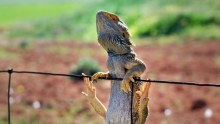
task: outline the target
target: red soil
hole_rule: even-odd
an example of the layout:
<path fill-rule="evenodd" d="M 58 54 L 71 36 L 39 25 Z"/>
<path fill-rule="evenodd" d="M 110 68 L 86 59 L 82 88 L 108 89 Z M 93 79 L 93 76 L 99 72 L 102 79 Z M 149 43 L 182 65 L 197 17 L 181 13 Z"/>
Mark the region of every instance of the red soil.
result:
<path fill-rule="evenodd" d="M 143 76 L 144 79 L 148 78 L 161 80 L 184 81 L 207 83 L 220 83 L 220 42 L 216 41 L 210 42 L 195 42 L 183 44 L 155 45 L 150 45 L 136 46 L 135 50 L 139 58 L 140 58 L 147 64 L 148 69 Z M 203 87 L 176 85 L 153 84 L 150 90 L 150 99 L 149 106 L 150 112 L 147 120 L 147 124 L 214 124 L 220 124 L 220 105 L 220 88 L 210 87 Z M 103 71 L 107 71 L 105 65 L 106 59 L 106 55 L 101 47 L 96 44 L 90 44 L 67 42 L 69 43 L 49 43 L 33 44 L 34 48 L 23 49 L 16 47 L 10 48 L 6 46 L 1 49 L 3 49 L 10 53 L 16 54 L 16 56 L 3 59 L 0 62 L 0 69 L 7 69 L 8 67 L 12 67 L 16 70 L 45 71 L 47 72 L 68 73 L 71 66 L 75 64 L 80 58 L 85 57 L 93 58 L 99 62 Z M 12 117 L 20 114 L 24 119 L 27 115 L 23 114 L 25 110 L 26 106 L 30 106 L 35 99 L 39 100 L 43 108 L 55 108 L 58 113 L 58 117 L 63 115 L 78 99 L 85 103 L 80 103 L 85 109 L 81 111 L 94 111 L 87 108 L 88 107 L 87 101 L 81 97 L 80 92 L 83 91 L 83 84 L 70 81 L 69 78 L 63 77 L 43 76 L 37 75 L 17 74 L 13 74 L 12 87 L 14 91 L 12 95 L 16 101 L 13 105 L 13 113 Z M 0 102 L 1 110 L 6 112 L 6 100 L 7 78 L 8 80 L 7 74 L 0 74 Z M 96 85 L 100 99 L 107 105 L 108 99 L 109 87 L 108 83 L 101 82 Z M 212 110 L 213 114 L 211 118 L 205 118 L 204 113 L 208 108 Z M 170 116 L 165 116 L 164 111 L 170 109 L 172 112 Z M 44 121 L 44 123 L 57 123 L 54 121 Z M 42 116 L 37 116 L 40 119 L 46 118 Z M 44 109 L 40 111 L 43 113 Z"/>

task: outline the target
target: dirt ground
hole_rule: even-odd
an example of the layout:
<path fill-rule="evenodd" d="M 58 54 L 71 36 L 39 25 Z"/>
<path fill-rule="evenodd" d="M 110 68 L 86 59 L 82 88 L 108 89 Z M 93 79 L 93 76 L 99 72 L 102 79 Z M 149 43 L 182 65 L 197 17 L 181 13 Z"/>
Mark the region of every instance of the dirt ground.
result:
<path fill-rule="evenodd" d="M 13 98 L 12 109 L 12 119 L 14 123 L 18 120 L 22 124 L 22 119 L 29 118 L 27 122 L 50 124 L 78 124 L 85 123 L 90 124 L 103 123 L 103 119 L 98 116 L 91 108 L 85 98 L 82 97 L 81 92 L 84 90 L 82 82 L 74 82 L 66 77 L 60 77 L 20 74 L 13 74 L 11 98 Z M 141 78 L 146 79 L 146 78 L 161 80 L 184 81 L 203 83 L 220 83 L 220 41 L 200 42 L 194 41 L 183 44 L 176 44 L 162 45 L 154 44 L 138 45 L 134 48 L 139 58 L 145 62 L 148 68 Z M 152 84 L 150 91 L 149 116 L 147 119 L 147 124 L 220 124 L 220 88 L 214 87 L 203 87 L 176 85 L 159 84 Z M 1 50 L 6 56 L 1 57 L 0 65 L 0 69 L 5 69 L 12 67 L 17 70 L 41 71 L 59 73 L 69 73 L 71 67 L 81 58 L 92 58 L 98 61 L 103 71 L 107 71 L 105 64 L 106 60 L 106 52 L 96 43 L 82 43 L 81 42 L 63 42 L 37 43 L 25 49 L 15 45 L 9 47 L 9 45 L 2 45 Z M 7 91 L 7 86 L 8 74 L 0 74 L 0 119 L 6 122 L 7 118 Z M 98 97 L 107 105 L 110 86 L 108 81 L 101 81 L 96 84 Z M 32 104 L 39 102 L 41 106 L 39 109 L 33 109 Z M 85 121 L 76 121 L 79 118 Z M 96 119 L 93 123 L 92 119 Z"/>

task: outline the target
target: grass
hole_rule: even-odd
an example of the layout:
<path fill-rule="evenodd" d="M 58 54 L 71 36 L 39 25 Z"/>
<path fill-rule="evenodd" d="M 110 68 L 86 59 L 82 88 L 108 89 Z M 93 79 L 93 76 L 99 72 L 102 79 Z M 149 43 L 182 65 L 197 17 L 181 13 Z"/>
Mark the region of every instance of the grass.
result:
<path fill-rule="evenodd" d="M 18 59 L 19 55 L 16 53 L 7 51 L 4 49 L 0 48 L 0 59 L 14 60 Z"/>
<path fill-rule="evenodd" d="M 177 1 L 173 0 L 160 0 L 150 1 L 138 0 L 134 2 L 131 0 L 123 0 L 119 1 L 115 0 L 97 1 L 98 0 L 86 1 L 82 2 L 69 2 L 60 4 L 54 3 L 47 4 L 47 3 L 33 5 L 27 4 L 22 4 L 18 5 L 9 4 L 10 9 L 9 14 L 4 14 L 8 11 L 7 7 L 0 7 L 0 11 L 5 11 L 2 16 L 6 18 L 0 18 L 0 25 L 11 24 L 15 19 L 15 22 L 21 22 L 10 27 L 6 32 L 6 36 L 10 38 L 33 39 L 66 40 L 77 39 L 91 41 L 95 41 L 97 38 L 95 22 L 95 15 L 98 10 L 106 10 L 118 14 L 126 22 L 133 37 L 135 38 L 176 36 L 180 38 L 205 39 L 220 39 L 220 19 L 219 12 L 220 2 L 217 0 L 205 0 L 201 1 L 181 0 Z M 31 20 L 33 21 L 23 22 L 20 20 Z M 19 14 L 14 15 L 15 10 Z M 209 31 L 205 30 L 209 28 Z"/>
<path fill-rule="evenodd" d="M 47 3 L 43 4 L 16 4 L 0 5 L 0 9 L 1 13 L 0 14 L 1 18 L 0 19 L 0 26 L 11 25 L 9 24 L 25 21 L 29 21 L 44 17 L 52 17 L 61 15 L 67 12 L 69 12 L 73 11 L 79 7 L 79 6 L 73 3 L 69 4 L 70 3 L 55 3 L 53 4 Z"/>
<path fill-rule="evenodd" d="M 216 56 L 214 60 L 216 64 L 220 66 L 220 55 Z"/>

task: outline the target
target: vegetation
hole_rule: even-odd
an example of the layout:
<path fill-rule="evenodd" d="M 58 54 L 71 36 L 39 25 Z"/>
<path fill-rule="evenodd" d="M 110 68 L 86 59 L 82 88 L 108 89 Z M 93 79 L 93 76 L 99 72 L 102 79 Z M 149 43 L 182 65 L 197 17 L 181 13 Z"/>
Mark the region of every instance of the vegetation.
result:
<path fill-rule="evenodd" d="M 70 74 L 74 74 L 81 75 L 83 73 L 87 74 L 88 75 L 92 75 L 101 70 L 100 69 L 98 62 L 94 60 L 90 59 L 84 59 L 86 58 L 79 60 L 70 71 Z M 82 80 L 81 78 L 71 77 L 72 80 Z"/>
<path fill-rule="evenodd" d="M 23 49 L 27 49 L 30 45 L 30 43 L 26 41 L 22 41 L 19 45 L 19 47 Z"/>
<path fill-rule="evenodd" d="M 134 0 L 94 0 L 0 0 L 0 67 L 3 69 L 10 67 L 20 70 L 63 72 L 69 71 L 70 74 L 80 74 L 83 72 L 90 75 L 100 70 L 98 62 L 91 59 L 83 59 L 77 62 L 75 61 L 82 56 L 90 56 L 99 62 L 105 68 L 106 54 L 102 48 L 97 46 L 99 44 L 71 43 L 74 41 L 96 41 L 97 37 L 95 23 L 95 15 L 98 10 L 106 10 L 118 14 L 128 26 L 133 38 L 138 38 L 134 41 L 145 43 L 152 39 L 164 43 L 181 41 L 191 41 L 187 39 L 199 39 L 195 41 L 212 41 L 213 39 L 218 42 L 204 42 L 182 44 L 156 45 L 144 45 L 134 48 L 140 53 L 139 55 L 147 64 L 151 68 L 146 76 L 152 78 L 157 79 L 182 80 L 208 82 L 220 82 L 219 76 L 220 58 L 219 54 L 220 24 L 220 0 Z M 11 112 L 12 122 L 19 124 L 58 124 L 56 123 L 68 124 L 72 123 L 95 124 L 104 123 L 104 119 L 100 117 L 92 110 L 90 110 L 88 101 L 80 95 L 85 85 L 78 83 L 78 84 L 63 77 L 27 75 L 14 75 L 12 82 L 13 93 L 10 94 L 14 101 Z M 193 101 L 199 98 L 207 102 L 208 107 L 216 110 L 220 107 L 215 103 L 219 103 L 218 99 L 212 99 L 213 94 L 220 96 L 220 91 L 216 89 L 209 90 L 205 89 L 196 90 L 191 90 L 187 87 L 158 85 L 158 89 L 152 90 L 154 95 L 153 102 L 157 102 L 156 98 L 164 101 L 163 104 L 153 104 L 152 108 L 151 117 L 147 119 L 149 123 L 156 123 L 167 122 L 174 123 L 178 122 L 183 123 L 200 123 L 204 122 L 204 111 L 190 110 L 190 105 L 194 105 Z M 0 81 L 1 82 L 0 91 L 0 124 L 7 123 L 7 115 L 6 92 L 8 79 L 6 74 L 0 74 Z M 107 105 L 109 89 L 109 83 L 99 83 L 94 85 L 96 85 L 98 94 L 103 102 Z M 168 120 L 163 113 L 168 108 L 179 115 L 171 115 Z M 40 101 L 41 107 L 38 109 L 34 108 L 32 103 L 36 100 Z M 71 42 L 49 42 L 45 43 L 46 40 L 56 41 L 71 40 Z M 210 123 L 217 123 L 218 120 L 210 118 Z M 72 62 L 75 62 L 73 68 L 69 69 Z M 213 118 L 217 117 L 219 113 L 214 113 Z M 186 118 L 193 114 L 193 118 Z M 161 97 L 162 94 L 169 97 Z M 38 43 L 29 41 L 38 41 Z M 167 93 L 165 89 L 169 89 Z"/>
<path fill-rule="evenodd" d="M 19 21 L 22 23 L 21 21 L 24 21 L 29 20 L 29 21 L 37 19 L 41 17 L 52 17 L 58 15 L 60 15 L 68 11 L 70 11 L 77 8 L 78 5 L 65 3 L 59 4 L 61 3 L 56 3 L 52 4 L 48 3 L 43 3 L 45 4 L 11 4 L 7 5 L 3 4 L 0 5 L 0 12 L 1 10 L 0 16 L 2 17 L 0 20 L 0 24 L 1 26 L 8 25 L 15 22 Z"/>
<path fill-rule="evenodd" d="M 176 36 L 182 38 L 205 39 L 220 39 L 220 18 L 219 11 L 220 3 L 216 0 L 190 1 L 192 0 L 163 0 L 151 1 L 137 0 L 135 3 L 131 0 L 123 0 L 119 1 L 115 0 L 100 1 L 92 0 L 89 4 L 85 1 L 77 2 L 68 1 L 59 5 L 57 2 L 48 4 L 38 4 L 30 7 L 30 3 L 25 5 L 23 4 L 16 5 L 12 4 L 8 4 L 10 11 L 5 7 L 0 7 L 5 18 L 0 18 L 0 25 L 7 24 L 16 20 L 24 20 L 29 19 L 33 21 L 21 22 L 17 24 L 12 24 L 11 28 L 7 28 L 6 36 L 13 38 L 40 39 L 57 39 L 55 40 L 64 39 L 69 40 L 71 39 L 96 40 L 95 15 L 98 10 L 104 10 L 116 13 L 128 24 L 131 33 L 135 38 L 152 37 L 169 37 Z M 15 11 L 17 12 L 16 16 L 12 13 Z"/>
<path fill-rule="evenodd" d="M 18 59 L 19 55 L 16 53 L 9 51 L 5 51 L 4 49 L 0 48 L 0 59 L 14 60 Z"/>

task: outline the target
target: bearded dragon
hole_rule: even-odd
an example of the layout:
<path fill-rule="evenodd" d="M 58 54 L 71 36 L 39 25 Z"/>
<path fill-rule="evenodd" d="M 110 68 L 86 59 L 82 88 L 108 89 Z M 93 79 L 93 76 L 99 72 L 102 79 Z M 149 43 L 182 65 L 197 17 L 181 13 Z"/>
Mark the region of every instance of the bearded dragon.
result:
<path fill-rule="evenodd" d="M 117 78 L 123 77 L 123 81 L 111 81 L 111 91 L 109 105 L 107 110 L 103 105 L 98 99 L 95 94 L 95 88 L 89 82 L 85 80 L 87 88 L 91 92 L 84 93 L 89 99 L 90 103 L 97 112 L 106 119 L 106 123 L 111 124 L 127 124 L 131 123 L 130 112 L 130 105 L 131 87 L 130 89 L 131 82 L 134 82 L 134 87 L 133 91 L 134 99 L 133 98 L 134 106 L 132 107 L 133 111 L 133 124 L 144 124 L 148 114 L 147 103 L 148 105 L 148 94 L 150 83 L 142 85 L 141 82 L 134 81 L 134 77 L 139 77 L 145 71 L 146 67 L 143 61 L 137 58 L 135 53 L 132 47 L 132 43 L 130 39 L 130 35 L 128 31 L 128 28 L 124 22 L 115 14 L 104 11 L 99 11 L 96 15 L 96 24 L 99 44 L 107 51 L 108 55 L 107 65 L 109 72 L 98 72 L 93 75 L 91 79 L 95 80 L 101 77 L 102 78 L 114 77 Z M 90 94 L 94 94 L 93 95 L 92 99 Z"/>

